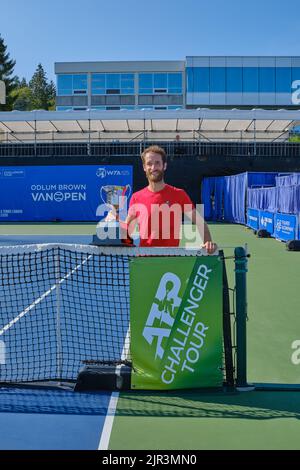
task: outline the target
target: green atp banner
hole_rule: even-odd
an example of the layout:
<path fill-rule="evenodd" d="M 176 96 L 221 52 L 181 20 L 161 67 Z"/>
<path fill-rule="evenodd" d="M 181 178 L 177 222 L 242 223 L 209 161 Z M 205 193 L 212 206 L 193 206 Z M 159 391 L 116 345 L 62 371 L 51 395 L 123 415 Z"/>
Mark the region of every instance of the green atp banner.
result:
<path fill-rule="evenodd" d="M 131 385 L 133 389 L 162 390 L 221 386 L 223 382 L 222 366 L 223 348 L 222 320 L 223 308 L 222 264 L 219 256 L 202 256 L 200 257 L 144 257 L 132 259 L 130 263 L 130 308 L 132 372 Z"/>

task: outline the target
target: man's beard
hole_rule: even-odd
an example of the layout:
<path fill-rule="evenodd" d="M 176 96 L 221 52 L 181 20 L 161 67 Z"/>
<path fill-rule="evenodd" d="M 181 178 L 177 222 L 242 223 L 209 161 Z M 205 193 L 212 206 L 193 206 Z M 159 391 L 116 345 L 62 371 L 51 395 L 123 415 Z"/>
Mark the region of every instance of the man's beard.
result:
<path fill-rule="evenodd" d="M 164 176 L 164 170 L 158 170 L 157 169 L 156 174 L 151 174 L 150 170 L 149 172 L 148 170 L 146 174 L 148 180 L 152 182 L 159 182 L 163 180 Z"/>

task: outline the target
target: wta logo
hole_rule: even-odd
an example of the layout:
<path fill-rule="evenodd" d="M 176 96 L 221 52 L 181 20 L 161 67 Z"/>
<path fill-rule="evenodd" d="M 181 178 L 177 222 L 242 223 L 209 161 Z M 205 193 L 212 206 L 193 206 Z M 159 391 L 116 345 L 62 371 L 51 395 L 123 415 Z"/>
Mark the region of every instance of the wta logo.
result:
<path fill-rule="evenodd" d="M 178 295 L 181 287 L 181 282 L 178 276 L 171 272 L 167 272 L 162 277 L 155 295 L 155 298 L 150 310 L 143 333 L 143 336 L 151 346 L 155 340 L 156 342 L 156 350 L 155 359 L 159 358 L 163 358 L 164 354 L 163 341 L 170 336 L 171 329 L 174 323 L 175 317 L 182 300 Z"/>

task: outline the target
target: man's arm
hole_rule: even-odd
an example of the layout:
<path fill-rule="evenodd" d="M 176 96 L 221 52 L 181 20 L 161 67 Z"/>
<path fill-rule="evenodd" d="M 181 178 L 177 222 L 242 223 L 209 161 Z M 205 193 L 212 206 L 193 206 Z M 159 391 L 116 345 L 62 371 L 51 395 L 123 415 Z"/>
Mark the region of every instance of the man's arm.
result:
<path fill-rule="evenodd" d="M 125 221 L 123 221 L 119 220 L 120 227 L 121 231 L 121 239 L 126 243 L 131 244 L 133 243 L 132 236 L 136 223 L 136 215 L 134 214 L 130 214 L 130 212 L 127 216 Z"/>
<path fill-rule="evenodd" d="M 193 224 L 195 224 L 203 242 L 203 245 L 208 253 L 208 254 L 212 254 L 217 249 L 217 245 L 212 240 L 211 234 L 207 224 L 204 219 L 202 215 L 194 208 L 191 212 L 187 212 L 186 214 Z"/>

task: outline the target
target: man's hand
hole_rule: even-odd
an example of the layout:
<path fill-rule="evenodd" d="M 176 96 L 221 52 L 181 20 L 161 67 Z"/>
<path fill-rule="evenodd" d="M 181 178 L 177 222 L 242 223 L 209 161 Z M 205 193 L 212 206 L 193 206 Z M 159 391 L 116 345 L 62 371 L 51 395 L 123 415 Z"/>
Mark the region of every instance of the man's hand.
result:
<path fill-rule="evenodd" d="M 218 249 L 217 244 L 211 241 L 207 241 L 203 246 L 206 250 L 208 254 L 212 254 Z"/>
<path fill-rule="evenodd" d="M 112 207 L 110 211 L 107 214 L 104 220 L 104 222 L 114 222 L 119 220 L 119 214 L 117 210 L 112 206 L 110 207 Z"/>

